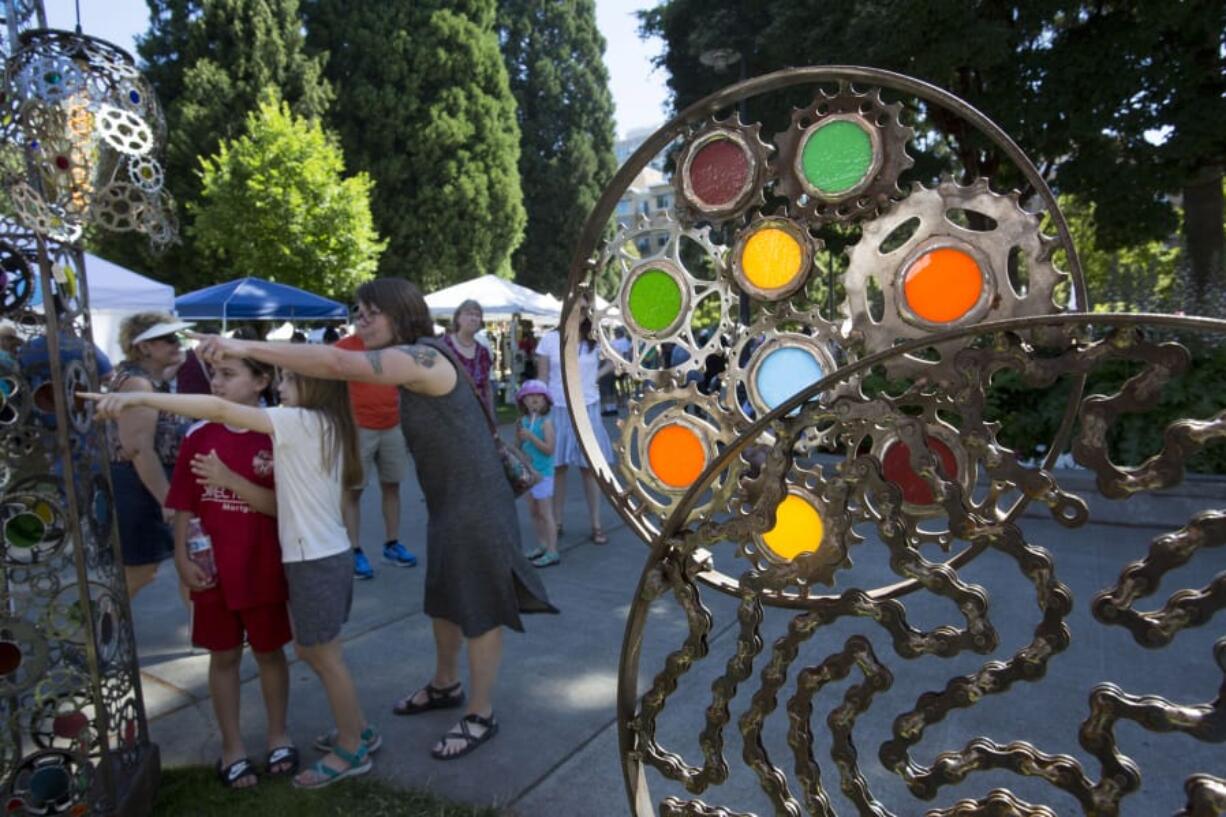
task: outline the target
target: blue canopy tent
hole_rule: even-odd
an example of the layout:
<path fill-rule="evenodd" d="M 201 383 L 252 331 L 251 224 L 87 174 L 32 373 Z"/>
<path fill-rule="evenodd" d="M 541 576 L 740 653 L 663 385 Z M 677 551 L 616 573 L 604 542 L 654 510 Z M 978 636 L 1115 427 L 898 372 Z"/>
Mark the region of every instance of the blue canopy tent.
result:
<path fill-rule="evenodd" d="M 348 319 L 348 308 L 342 304 L 288 285 L 275 283 L 252 277 L 245 277 L 185 294 L 175 299 L 176 312 L 180 318 L 201 320 L 220 319 L 225 330 L 228 320 L 293 320 L 297 319 L 326 320 L 330 319 L 343 320 Z"/>

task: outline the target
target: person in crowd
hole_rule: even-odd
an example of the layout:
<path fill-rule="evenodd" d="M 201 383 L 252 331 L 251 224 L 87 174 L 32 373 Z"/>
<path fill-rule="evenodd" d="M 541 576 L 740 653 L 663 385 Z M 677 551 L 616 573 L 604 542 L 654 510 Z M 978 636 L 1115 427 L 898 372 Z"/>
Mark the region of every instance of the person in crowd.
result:
<path fill-rule="evenodd" d="M 521 613 L 556 613 L 537 574 L 522 552 L 514 496 L 475 390 L 467 385 L 459 359 L 447 344 L 435 339 L 428 309 L 418 287 L 403 279 L 380 279 L 362 284 L 356 291 L 357 318 L 369 350 L 363 353 L 330 347 L 244 342 L 212 337 L 204 341 L 207 360 L 249 356 L 304 375 L 399 386 L 401 423 L 427 504 L 427 568 L 424 607 L 432 622 L 436 650 L 435 673 L 427 683 L 395 704 L 395 714 L 410 715 L 465 706 L 466 697 L 459 675 L 459 653 L 467 643 L 470 689 L 465 714 L 432 748 L 432 757 L 448 761 L 471 753 L 498 733 L 492 698 L 502 653 L 502 627 L 522 630 Z"/>
<path fill-rule="evenodd" d="M 520 324 L 520 334 L 518 346 L 522 368 L 520 372 L 522 380 L 538 379 L 535 364 L 535 351 L 537 340 L 534 333 L 534 326 L 530 320 L 522 320 Z"/>
<path fill-rule="evenodd" d="M 554 453 L 555 476 L 553 502 L 558 536 L 563 534 L 562 520 L 566 489 L 565 477 L 570 466 L 579 467 L 591 525 L 591 541 L 601 546 L 609 541 L 602 526 L 599 488 L 595 476 L 574 432 L 573 424 L 563 414 L 568 406 L 563 386 L 560 332 L 555 329 L 542 336 L 537 347 L 537 368 L 547 385 L 553 406 L 563 411 L 555 424 L 556 438 Z M 580 326 L 579 367 L 584 406 L 574 409 L 586 411 L 594 431 L 597 443 L 608 462 L 613 460 L 610 442 L 600 415 L 598 380 L 603 373 L 612 369 L 611 362 L 602 363 L 590 316 L 585 305 L 585 315 Z"/>
<path fill-rule="evenodd" d="M 535 567 L 542 568 L 559 564 L 560 558 L 557 549 L 557 536 L 552 504 L 554 473 L 553 457 L 555 442 L 555 429 L 550 413 L 551 405 L 548 388 L 542 381 L 533 379 L 525 382 L 517 392 L 516 399 L 521 415 L 517 428 L 517 440 L 521 449 L 529 456 L 533 467 L 543 478 L 530 489 L 528 500 L 539 547 L 527 558 Z"/>
<path fill-rule="evenodd" d="M 370 754 L 382 745 L 382 737 L 365 719 L 344 657 L 340 633 L 352 603 L 351 557 L 340 510 L 343 491 L 358 484 L 361 475 L 356 432 L 345 384 L 289 372 L 283 373 L 279 387 L 282 406 L 264 409 L 234 403 L 212 396 L 133 393 L 88 396 L 98 400 L 98 413 L 107 418 L 145 409 L 167 411 L 270 435 L 273 441 L 277 522 L 296 652 L 321 678 L 337 728 L 319 737 L 315 744 L 328 754 L 293 779 L 295 787 L 316 789 L 372 770 Z M 214 335 L 201 346 L 202 356 L 215 366 L 246 355 L 217 355 Z M 327 347 L 230 340 L 233 346 L 331 350 Z M 274 363 L 254 353 L 250 357 L 267 364 Z"/>
<path fill-rule="evenodd" d="M 108 439 L 117 518 L 128 592 L 132 597 L 153 580 L 160 564 L 173 554 L 173 539 L 168 521 L 172 513 L 165 508 L 169 479 L 187 423 L 172 412 L 143 408 L 123 414 L 108 425 Z M 183 357 L 179 333 L 192 326 L 165 312 L 144 312 L 131 315 L 121 323 L 118 340 L 126 358 L 115 369 L 111 389 L 115 393 L 168 393 L 169 386 L 163 378 L 166 371 L 181 364 Z"/>
<path fill-rule="evenodd" d="M 211 393 L 212 374 L 196 354 L 194 349 L 188 348 L 185 352 L 182 364 L 167 370 L 165 379 L 173 381 L 173 389 L 174 393 L 191 394 L 207 394 Z"/>
<path fill-rule="evenodd" d="M 322 342 L 326 345 L 332 345 L 338 342 L 341 336 L 335 326 L 327 326 L 322 333 Z"/>
<path fill-rule="evenodd" d="M 382 551 L 384 562 L 397 567 L 414 567 L 417 563 L 417 557 L 399 541 L 401 509 L 400 484 L 408 467 L 408 455 L 404 435 L 400 428 L 399 394 L 396 387 L 350 381 L 348 385 L 351 403 L 358 430 L 363 480 L 357 489 L 345 493 L 343 514 L 353 553 L 353 574 L 355 579 L 369 580 L 374 578 L 373 567 L 360 545 L 360 498 L 372 475 L 378 474 L 385 539 Z M 340 349 L 362 352 L 367 348 L 362 338 L 362 328 L 360 324 L 357 334 L 343 338 L 335 345 Z"/>
<path fill-rule="evenodd" d="M 629 362 L 634 360 L 633 344 L 624 326 L 617 326 L 614 330 L 614 336 L 611 342 L 612 348 L 624 361 Z M 633 381 L 628 374 L 624 373 L 616 377 L 615 384 L 619 412 L 626 407 L 633 387 Z"/>
<path fill-rule="evenodd" d="M 257 771 L 244 748 L 240 726 L 240 668 L 244 642 L 249 643 L 258 668 L 267 721 L 266 773 L 275 776 L 294 774 L 299 767 L 298 753 L 287 733 L 289 671 L 283 647 L 293 639 L 286 603 L 288 597 L 277 531 L 273 447 L 269 434 L 230 427 L 220 422 L 204 422 L 191 427 L 182 443 L 165 505 L 175 511 L 174 528 L 175 564 L 182 582 L 189 588 L 193 605 L 191 643 L 210 652 L 208 679 L 210 695 L 223 745 L 216 772 L 227 788 L 246 788 L 257 784 Z M 211 380 L 213 395 L 241 406 L 256 408 L 276 375 L 272 367 L 249 359 L 225 360 L 215 367 Z M 195 517 L 211 541 L 214 574 L 188 556 L 189 522 Z"/>
<path fill-rule="evenodd" d="M 16 325 L 9 319 L 0 320 L 0 364 L 10 369 L 17 369 L 17 358 L 22 345 L 22 341 L 17 331 Z"/>
<path fill-rule="evenodd" d="M 494 407 L 491 374 L 493 358 L 489 347 L 478 340 L 478 333 L 484 328 L 483 309 L 477 301 L 470 299 L 461 303 L 453 315 L 452 330 L 444 336 L 444 341 L 457 356 L 476 386 L 479 394 L 492 412 Z"/>
<path fill-rule="evenodd" d="M 33 391 L 40 385 L 50 380 L 50 350 L 47 335 L 38 335 L 18 346 L 17 361 Z M 59 356 L 62 364 L 85 361 L 85 339 L 61 330 L 59 337 Z M 92 345 L 92 355 L 100 382 L 108 383 L 114 373 L 114 367 L 108 356 L 97 345 Z"/>
<path fill-rule="evenodd" d="M 305 332 L 296 329 L 293 332 L 290 339 L 290 343 L 308 343 L 308 338 Z"/>

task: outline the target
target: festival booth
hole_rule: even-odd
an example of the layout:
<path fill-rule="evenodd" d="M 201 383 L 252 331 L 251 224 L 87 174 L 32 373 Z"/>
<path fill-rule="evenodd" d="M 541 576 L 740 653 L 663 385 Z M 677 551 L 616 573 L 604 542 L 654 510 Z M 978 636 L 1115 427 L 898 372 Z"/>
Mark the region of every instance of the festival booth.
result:
<path fill-rule="evenodd" d="M 245 277 L 185 294 L 174 300 L 178 317 L 188 320 L 221 320 L 223 332 L 230 321 L 237 320 L 347 320 L 349 312 L 345 305 L 288 285 L 275 283 L 252 277 Z"/>
<path fill-rule="evenodd" d="M 458 306 L 469 298 L 480 304 L 486 321 L 508 324 L 507 331 L 500 333 L 503 337 L 503 344 L 495 344 L 495 372 L 505 371 L 506 375 L 501 384 L 508 402 L 516 391 L 519 371 L 524 361 L 515 359 L 519 341 L 519 324 L 521 319 L 529 320 L 538 328 L 556 326 L 560 318 L 562 303 L 558 299 L 493 275 L 484 275 L 426 295 L 425 299 L 432 318 L 451 318 Z"/>
<path fill-rule="evenodd" d="M 143 311 L 173 311 L 175 305 L 174 290 L 172 286 L 155 281 L 87 252 L 83 254 L 88 272 L 89 308 L 94 342 L 113 362 L 122 359 L 123 354 L 118 341 L 119 326 L 125 317 Z M 30 305 L 36 309 L 41 308 L 42 290 L 36 289 Z"/>
<path fill-rule="evenodd" d="M 490 321 L 506 321 L 515 316 L 530 320 L 536 325 L 557 325 L 561 311 L 561 302 L 550 296 L 493 275 L 484 275 L 426 295 L 425 300 L 433 318 L 450 318 L 461 302 L 471 299 L 481 304 L 486 319 Z"/>

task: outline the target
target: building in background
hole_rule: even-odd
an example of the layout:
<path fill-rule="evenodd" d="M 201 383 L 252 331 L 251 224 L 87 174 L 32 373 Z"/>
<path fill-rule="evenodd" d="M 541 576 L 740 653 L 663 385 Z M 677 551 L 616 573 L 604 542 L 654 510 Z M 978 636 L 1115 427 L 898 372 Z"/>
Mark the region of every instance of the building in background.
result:
<path fill-rule="evenodd" d="M 667 211 L 672 207 L 674 195 L 672 183 L 663 173 L 650 165 L 640 171 L 618 202 L 615 214 L 619 228 L 637 224 L 640 216 L 650 220 L 658 211 Z M 642 234 L 635 243 L 642 256 L 654 254 L 667 243 L 668 236 L 666 232 Z"/>
<path fill-rule="evenodd" d="M 658 129 L 660 125 L 653 125 L 630 130 L 624 138 L 616 142 L 614 148 L 617 163 L 620 168 L 638 148 L 645 142 L 648 137 Z M 665 169 L 664 162 L 668 151 L 661 151 L 652 159 L 650 166 L 661 172 Z"/>

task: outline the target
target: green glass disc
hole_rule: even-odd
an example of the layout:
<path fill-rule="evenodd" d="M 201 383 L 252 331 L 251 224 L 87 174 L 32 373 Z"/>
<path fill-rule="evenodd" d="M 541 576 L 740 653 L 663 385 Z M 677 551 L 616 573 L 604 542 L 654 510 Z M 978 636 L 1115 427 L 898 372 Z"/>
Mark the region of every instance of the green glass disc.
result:
<path fill-rule="evenodd" d="M 845 120 L 838 120 L 819 127 L 806 139 L 802 153 L 802 166 L 805 177 L 813 187 L 827 195 L 836 195 L 856 187 L 868 172 L 873 162 L 872 144 L 868 133 L 857 123 Z"/>
<path fill-rule="evenodd" d="M 679 285 L 672 276 L 660 269 L 648 269 L 634 279 L 631 284 L 627 303 L 631 319 L 644 330 L 655 332 L 663 330 L 675 322 L 681 310 L 682 294 Z"/>

